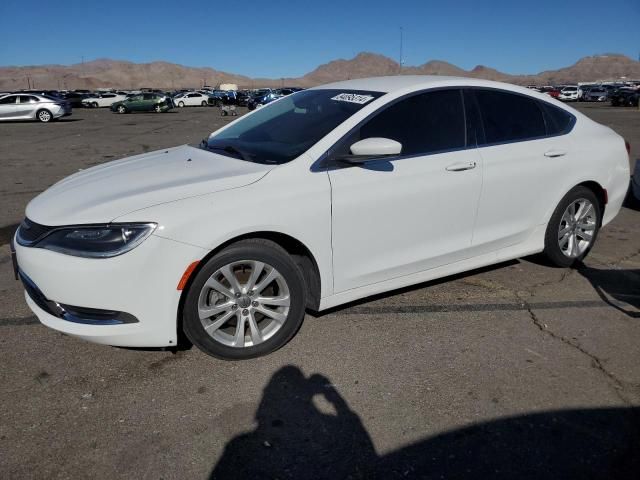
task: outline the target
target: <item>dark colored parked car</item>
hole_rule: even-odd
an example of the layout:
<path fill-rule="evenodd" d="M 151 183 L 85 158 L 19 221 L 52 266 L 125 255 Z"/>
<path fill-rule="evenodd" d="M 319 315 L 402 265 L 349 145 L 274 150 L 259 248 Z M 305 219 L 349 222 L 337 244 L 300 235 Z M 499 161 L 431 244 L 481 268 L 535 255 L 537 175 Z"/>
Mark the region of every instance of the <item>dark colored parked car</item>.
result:
<path fill-rule="evenodd" d="M 165 112 L 173 108 L 173 104 L 167 96 L 154 93 L 141 93 L 128 98 L 122 101 L 114 103 L 110 107 L 112 111 L 120 113 L 127 113 L 139 111 L 146 111 Z"/>
<path fill-rule="evenodd" d="M 83 106 L 82 101 L 90 95 L 84 93 L 74 92 L 68 92 L 63 95 L 63 98 L 74 108 L 78 108 Z"/>
<path fill-rule="evenodd" d="M 638 107 L 639 104 L 640 92 L 628 89 L 620 89 L 610 94 L 611 104 L 613 106 L 633 106 Z"/>
<path fill-rule="evenodd" d="M 247 103 L 248 110 L 253 110 L 259 106 L 265 105 L 283 96 L 270 89 L 265 89 L 257 91 L 253 96 L 252 95 L 249 99 Z"/>

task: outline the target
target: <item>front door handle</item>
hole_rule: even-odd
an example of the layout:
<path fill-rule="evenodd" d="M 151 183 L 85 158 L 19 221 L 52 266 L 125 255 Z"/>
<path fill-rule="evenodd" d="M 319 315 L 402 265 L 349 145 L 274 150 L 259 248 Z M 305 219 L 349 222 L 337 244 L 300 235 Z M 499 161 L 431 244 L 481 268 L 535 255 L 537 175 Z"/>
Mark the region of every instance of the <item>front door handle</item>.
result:
<path fill-rule="evenodd" d="M 446 167 L 446 170 L 449 171 L 455 172 L 468 170 L 473 169 L 476 167 L 476 162 L 465 162 L 463 163 L 457 163 L 450 165 Z"/>
<path fill-rule="evenodd" d="M 544 156 L 552 158 L 559 157 L 566 155 L 567 152 L 565 151 L 553 149 L 550 150 L 544 153 Z"/>

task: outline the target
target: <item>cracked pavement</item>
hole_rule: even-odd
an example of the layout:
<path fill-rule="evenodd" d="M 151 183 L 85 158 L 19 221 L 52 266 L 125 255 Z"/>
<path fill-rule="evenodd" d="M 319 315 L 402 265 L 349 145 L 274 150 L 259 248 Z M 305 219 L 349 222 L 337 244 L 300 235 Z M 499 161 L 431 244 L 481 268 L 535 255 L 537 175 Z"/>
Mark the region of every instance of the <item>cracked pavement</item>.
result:
<path fill-rule="evenodd" d="M 120 349 L 90 344 L 42 327 L 26 307 L 20 286 L 12 277 L 7 240 L 30 198 L 49 185 L 79 168 L 143 151 L 197 141 L 223 122 L 216 109 L 193 108 L 166 115 L 113 115 L 103 110 L 74 111 L 73 122 L 47 125 L 11 123 L 1 125 L 0 228 L 0 324 L 0 467 L 5 478 L 208 478 L 225 478 L 260 464 L 253 478 L 408 478 L 637 478 L 640 430 L 640 211 L 628 207 L 600 233 L 595 247 L 584 263 L 572 269 L 551 268 L 537 257 L 521 259 L 378 296 L 315 317 L 308 315 L 299 333 L 286 347 L 267 357 L 233 364 L 212 359 L 194 349 L 176 352 Z M 589 104 L 578 108 L 622 133 L 640 153 L 640 112 Z"/>

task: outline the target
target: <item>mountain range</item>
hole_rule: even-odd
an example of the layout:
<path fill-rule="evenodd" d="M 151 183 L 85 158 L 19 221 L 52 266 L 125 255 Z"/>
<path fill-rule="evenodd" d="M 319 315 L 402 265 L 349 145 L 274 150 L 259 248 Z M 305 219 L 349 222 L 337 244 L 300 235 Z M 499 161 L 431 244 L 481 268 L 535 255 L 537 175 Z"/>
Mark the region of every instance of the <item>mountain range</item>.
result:
<path fill-rule="evenodd" d="M 623 77 L 630 79 L 640 79 L 640 62 L 619 54 L 609 54 L 584 57 L 569 67 L 546 71 L 531 75 L 515 75 L 504 73 L 490 67 L 479 65 L 470 70 L 465 70 L 445 61 L 433 60 L 418 66 L 405 66 L 400 70 L 398 62 L 379 54 L 363 52 L 348 60 L 343 59 L 335 60 L 319 66 L 302 77 L 276 79 L 254 78 L 217 70 L 207 67 L 189 67 L 167 62 L 135 63 L 126 61 L 103 59 L 72 65 L 49 65 L 14 67 L 10 66 L 0 67 L 0 90 L 10 90 L 31 88 L 46 89 L 94 89 L 104 87 L 127 89 L 147 87 L 170 89 L 185 88 L 199 88 L 205 85 L 217 86 L 221 83 L 235 83 L 242 87 L 311 86 L 340 80 L 375 76 L 405 74 L 462 76 L 501 81 L 518 84 L 531 84 L 544 85 L 619 79 Z"/>

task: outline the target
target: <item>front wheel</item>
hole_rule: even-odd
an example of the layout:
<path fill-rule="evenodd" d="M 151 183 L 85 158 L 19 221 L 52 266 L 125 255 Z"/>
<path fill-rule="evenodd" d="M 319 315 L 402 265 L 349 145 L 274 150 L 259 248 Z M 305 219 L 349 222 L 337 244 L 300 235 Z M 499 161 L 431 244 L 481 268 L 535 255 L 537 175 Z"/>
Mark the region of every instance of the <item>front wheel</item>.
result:
<path fill-rule="evenodd" d="M 121 105 L 117 107 L 117 112 L 121 114 L 123 114 L 127 113 L 127 110 L 125 106 L 123 105 Z"/>
<path fill-rule="evenodd" d="M 93 102 L 92 105 L 93 108 L 99 108 L 99 104 L 97 102 Z"/>
<path fill-rule="evenodd" d="M 183 108 L 185 106 L 184 101 L 183 103 L 182 101 L 178 103 L 178 107 Z"/>
<path fill-rule="evenodd" d="M 205 101 L 202 101 L 201 104 L 202 107 L 205 107 L 209 104 Z"/>
<path fill-rule="evenodd" d="M 214 357 L 231 360 L 247 359 L 265 355 L 281 347 L 291 339 L 303 321 L 306 302 L 304 280 L 302 273 L 285 250 L 271 241 L 256 239 L 242 241 L 228 247 L 210 259 L 196 275 L 186 294 L 183 311 L 183 329 L 189 340 L 201 350 Z"/>
<path fill-rule="evenodd" d="M 580 186 L 571 190 L 560 202 L 556 208 L 548 224 L 545 236 L 545 244 L 544 255 L 554 264 L 561 267 L 567 267 L 585 258 L 593 246 L 601 224 L 601 210 L 599 202 L 593 191 L 585 187 Z"/>

